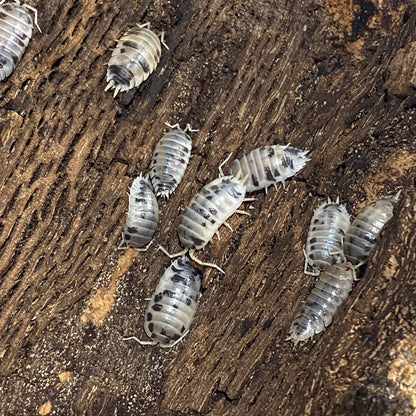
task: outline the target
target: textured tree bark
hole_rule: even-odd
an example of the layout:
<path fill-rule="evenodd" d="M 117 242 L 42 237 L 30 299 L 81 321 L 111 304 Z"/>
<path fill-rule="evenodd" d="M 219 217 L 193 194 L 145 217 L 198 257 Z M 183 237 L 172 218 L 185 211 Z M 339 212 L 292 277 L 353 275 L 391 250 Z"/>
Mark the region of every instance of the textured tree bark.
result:
<path fill-rule="evenodd" d="M 416 156 L 416 8 L 412 2 L 344 0 L 247 0 L 114 2 L 41 0 L 30 3 L 37 8 L 42 33 L 36 32 L 15 72 L 0 85 L 1 187 L 0 230 L 0 415 L 379 415 L 413 415 L 416 407 L 416 334 L 415 168 Z M 176 229 L 186 202 L 203 186 L 218 175 L 217 167 L 230 151 L 237 157 L 262 145 L 287 144 L 310 150 L 311 160 L 297 176 L 244 206 L 252 216 L 233 216 L 229 222 L 235 232 L 221 227 L 221 240 L 214 239 L 198 257 L 218 264 L 227 273 L 223 276 L 213 269 L 204 269 L 203 296 L 189 335 L 174 348 L 166 350 L 121 340 L 130 334 L 144 339 L 143 318 L 146 302 L 170 260 L 155 249 L 160 243 L 173 253 L 180 250 Z M 313 279 L 303 274 L 303 247 L 313 210 L 326 199 L 340 197 L 352 214 L 377 197 L 403 190 L 393 219 L 388 223 L 362 277 L 325 332 L 296 347 L 286 340 L 293 315 L 313 286 Z M 147 169 L 155 143 L 166 130 L 165 121 L 195 127 L 193 157 L 182 182 L 169 201 L 160 202 L 161 223 L 153 245 L 146 253 L 117 250 L 128 206 L 127 191 L 134 177 Z M 142 86 L 114 98 L 104 91 L 106 66 L 116 40 L 131 24 L 149 22 L 156 32 L 164 31 L 169 50 L 164 50 L 158 68 Z"/>

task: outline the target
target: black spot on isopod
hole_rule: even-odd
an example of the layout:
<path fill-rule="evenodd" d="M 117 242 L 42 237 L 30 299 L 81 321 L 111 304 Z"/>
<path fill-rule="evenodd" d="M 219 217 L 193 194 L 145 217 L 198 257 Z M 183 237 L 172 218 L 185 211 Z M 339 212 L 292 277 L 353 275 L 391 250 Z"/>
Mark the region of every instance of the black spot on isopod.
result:
<path fill-rule="evenodd" d="M 122 44 L 123 46 L 128 47 L 135 49 L 137 49 L 139 46 L 137 42 L 132 42 L 134 41 L 125 40 L 127 41 L 123 41 Z"/>
<path fill-rule="evenodd" d="M 266 175 L 266 177 L 268 181 L 273 181 L 275 180 L 271 172 L 269 167 L 265 167 L 265 170 L 264 168 Z"/>
<path fill-rule="evenodd" d="M 316 246 L 312 245 L 311 248 L 311 250 L 315 250 L 316 248 Z"/>
<path fill-rule="evenodd" d="M 268 155 L 270 158 L 274 156 L 275 154 L 274 149 L 273 147 L 269 147 L 268 150 Z"/>
<path fill-rule="evenodd" d="M 185 326 L 182 326 L 180 331 L 182 335 L 184 333 L 186 329 Z"/>
<path fill-rule="evenodd" d="M 186 298 L 185 302 L 187 306 L 189 306 L 193 303 L 192 302 L 190 298 Z"/>
<path fill-rule="evenodd" d="M 259 184 L 257 177 L 253 174 L 252 173 L 251 178 L 253 185 L 257 187 Z"/>
<path fill-rule="evenodd" d="M 180 339 L 181 336 L 178 334 L 174 334 L 169 338 L 173 341 L 178 341 L 176 340 Z"/>
<path fill-rule="evenodd" d="M 293 162 L 292 158 L 288 157 L 284 157 L 282 160 L 282 166 L 287 168 L 288 167 L 293 170 L 294 169 Z"/>
<path fill-rule="evenodd" d="M 213 197 L 213 195 L 211 194 L 209 195 L 207 195 L 206 198 L 207 200 L 211 200 Z"/>
<path fill-rule="evenodd" d="M 147 321 L 151 321 L 152 319 L 152 313 L 148 312 L 146 315 L 146 319 Z"/>
<path fill-rule="evenodd" d="M 310 254 L 309 257 L 311 260 L 314 260 L 315 256 L 314 258 L 314 254 Z"/>
<path fill-rule="evenodd" d="M 280 176 L 280 173 L 278 169 L 276 169 L 278 168 L 274 169 L 273 175 L 274 173 L 274 178 L 276 178 Z"/>
<path fill-rule="evenodd" d="M 176 304 L 172 305 L 174 307 L 172 308 L 178 309 L 178 305 Z"/>
<path fill-rule="evenodd" d="M 204 240 L 201 239 L 194 235 L 192 235 L 191 234 L 190 239 L 195 245 L 195 246 L 199 246 L 204 244 Z"/>
<path fill-rule="evenodd" d="M 159 302 L 163 299 L 163 295 L 159 293 L 154 296 L 154 300 L 155 302 Z"/>
<path fill-rule="evenodd" d="M 164 305 L 159 304 L 155 303 L 157 304 L 153 304 L 152 307 L 153 310 L 158 311 L 162 310 L 163 306 Z"/>
<path fill-rule="evenodd" d="M 206 227 L 206 222 L 204 222 L 202 223 L 201 224 L 202 227 Z"/>
<path fill-rule="evenodd" d="M 182 276 L 178 274 L 174 274 L 171 278 L 171 281 L 177 283 L 185 283 L 186 285 L 187 279 Z"/>
<path fill-rule="evenodd" d="M 145 203 L 146 201 L 146 199 L 144 198 L 135 198 L 135 202 L 138 203 Z"/>
<path fill-rule="evenodd" d="M 315 238 L 311 238 L 309 242 L 311 244 L 316 243 L 317 239 Z"/>
<path fill-rule="evenodd" d="M 148 322 L 148 328 L 150 332 L 153 332 L 154 328 L 154 324 L 150 322 L 149 324 Z"/>
<path fill-rule="evenodd" d="M 131 240 L 131 236 L 132 235 L 123 233 L 123 236 L 124 240 L 129 241 Z"/>
<path fill-rule="evenodd" d="M 160 334 L 164 336 L 168 336 L 165 329 L 163 327 L 160 332 Z"/>
<path fill-rule="evenodd" d="M 217 210 L 213 208 L 210 208 L 209 211 L 212 215 L 216 215 L 217 214 Z"/>
<path fill-rule="evenodd" d="M 166 296 L 170 298 L 174 298 L 175 297 L 175 293 L 169 290 L 164 290 L 163 292 L 163 296 Z"/>

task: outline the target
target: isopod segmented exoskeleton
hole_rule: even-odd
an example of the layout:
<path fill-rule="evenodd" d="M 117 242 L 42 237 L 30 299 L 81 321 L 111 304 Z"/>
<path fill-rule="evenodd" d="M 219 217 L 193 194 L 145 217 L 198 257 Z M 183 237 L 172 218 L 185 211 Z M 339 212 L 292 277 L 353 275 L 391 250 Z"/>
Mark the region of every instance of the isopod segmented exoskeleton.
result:
<path fill-rule="evenodd" d="M 400 192 L 395 195 L 382 197 L 374 201 L 365 207 L 355 218 L 347 231 L 344 244 L 344 252 L 346 257 L 354 266 L 358 267 L 367 262 L 368 257 L 370 253 L 374 248 L 378 237 L 383 227 L 393 217 L 393 210 L 398 200 Z"/>
<path fill-rule="evenodd" d="M 194 249 L 203 249 L 209 242 L 222 224 L 232 215 L 236 212 L 239 206 L 243 203 L 246 191 L 244 181 L 231 175 L 217 178 L 203 187 L 192 199 L 184 211 L 181 222 L 178 228 L 179 239 L 185 248 Z"/>
<path fill-rule="evenodd" d="M 161 55 L 161 41 L 163 44 L 163 32 L 160 40 L 154 32 L 150 30 L 150 23 L 142 24 L 130 29 L 121 37 L 112 53 L 108 66 L 107 75 L 107 84 L 105 91 L 114 88 L 114 98 L 120 92 L 127 91 L 138 86 L 149 77 L 151 73 L 155 70 Z"/>
<path fill-rule="evenodd" d="M 133 182 L 130 190 L 129 199 L 129 210 L 127 216 L 126 223 L 123 232 L 123 240 L 120 247 L 124 244 L 133 248 L 145 251 L 152 241 L 158 225 L 159 215 L 157 201 L 148 178 L 139 175 Z"/>
<path fill-rule="evenodd" d="M 0 4 L 0 82 L 11 74 L 18 64 L 24 53 L 32 36 L 33 30 L 33 21 L 30 12 L 34 12 L 34 22 L 40 32 L 41 31 L 37 23 L 37 10 L 31 6 L 26 4 L 21 5 L 19 1 L 12 3 L 4 3 L 4 0 Z"/>
<path fill-rule="evenodd" d="M 296 315 L 290 327 L 290 337 L 295 343 L 311 338 L 314 334 L 318 334 L 331 324 L 334 315 L 341 304 L 346 298 L 352 287 L 355 276 L 355 270 L 352 264 L 348 263 L 329 265 L 323 270 L 314 288 Z"/>
<path fill-rule="evenodd" d="M 162 276 L 148 304 L 145 316 L 145 332 L 154 341 L 142 341 L 135 337 L 129 337 L 124 340 L 133 339 L 143 345 L 153 345 L 158 344 L 162 347 L 168 348 L 177 344 L 188 332 L 196 311 L 198 304 L 202 275 L 201 271 L 193 267 L 190 263 L 188 257 L 184 256 L 175 260 Z"/>
<path fill-rule="evenodd" d="M 192 140 L 186 131 L 198 131 L 191 129 L 189 123 L 183 131 L 178 124 L 172 126 L 167 124 L 172 130 L 166 134 L 160 139 L 155 148 L 150 166 L 150 178 L 156 195 L 168 198 L 171 193 L 176 189 L 182 178 L 189 162 L 192 145 Z"/>
<path fill-rule="evenodd" d="M 319 206 L 314 212 L 309 229 L 305 249 L 305 274 L 319 275 L 319 271 L 332 264 L 340 263 L 344 260 L 342 253 L 345 235 L 350 225 L 350 218 L 346 208 L 345 204 L 339 204 L 339 198 L 334 203 L 328 198 L 328 202 Z M 308 263 L 313 269 L 313 272 L 308 272 L 307 267 Z"/>
<path fill-rule="evenodd" d="M 272 146 L 264 146 L 256 149 L 239 159 L 234 160 L 230 168 L 230 173 L 236 175 L 239 171 L 242 177 L 247 177 L 246 186 L 247 193 L 262 189 L 266 190 L 269 186 L 285 180 L 294 175 L 305 166 L 306 162 L 310 160 L 306 155 L 309 151 L 300 150 L 296 148 L 287 146 L 274 145 Z"/>

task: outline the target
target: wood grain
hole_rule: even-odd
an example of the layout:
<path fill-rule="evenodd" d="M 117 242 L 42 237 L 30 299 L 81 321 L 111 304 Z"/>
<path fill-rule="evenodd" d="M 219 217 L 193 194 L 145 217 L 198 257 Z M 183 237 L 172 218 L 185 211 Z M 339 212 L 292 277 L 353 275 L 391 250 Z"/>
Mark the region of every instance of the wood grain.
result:
<path fill-rule="evenodd" d="M 416 352 L 415 242 L 416 104 L 411 62 L 415 62 L 416 10 L 410 2 L 309 0 L 302 2 L 279 0 L 147 1 L 127 2 L 37 0 L 30 3 L 37 8 L 42 34 L 36 32 L 15 72 L 0 85 L 0 193 L 0 415 L 291 415 L 412 415 L 416 406 L 414 393 Z M 218 176 L 217 167 L 231 151 L 236 158 L 262 145 L 287 144 L 310 150 L 311 160 L 297 176 L 244 206 L 252 216 L 233 216 L 229 221 L 235 232 L 226 228 L 197 256 L 205 261 L 215 261 L 227 274 L 205 268 L 201 302 L 189 334 L 176 348 L 166 350 L 121 340 L 130 334 L 144 339 L 143 318 L 147 299 L 170 260 L 155 249 L 160 243 L 173 253 L 180 250 L 176 229 L 186 204 L 202 186 Z M 335 317 L 333 324 L 322 334 L 296 347 L 285 340 L 293 314 L 313 286 L 313 279 L 303 274 L 303 247 L 313 210 L 329 197 L 340 197 L 352 214 L 380 195 L 395 193 L 402 188 L 401 198 L 363 275 Z M 155 143 L 167 130 L 163 122 L 190 124 L 200 132 L 193 133 L 193 155 L 183 181 L 169 200 L 160 203 L 160 226 L 154 243 L 146 253 L 117 251 L 128 205 L 127 191 L 134 177 L 147 169 Z M 104 92 L 106 66 L 117 38 L 131 25 L 149 21 L 156 32 L 164 31 L 169 50 L 164 50 L 158 68 L 142 86 L 116 97 Z"/>

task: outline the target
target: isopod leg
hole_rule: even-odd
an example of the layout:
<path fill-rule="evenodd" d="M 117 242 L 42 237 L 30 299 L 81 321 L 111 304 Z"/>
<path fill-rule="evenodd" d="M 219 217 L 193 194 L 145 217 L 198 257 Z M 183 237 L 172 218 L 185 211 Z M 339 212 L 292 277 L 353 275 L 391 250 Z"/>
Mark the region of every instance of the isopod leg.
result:
<path fill-rule="evenodd" d="M 198 264 L 202 266 L 211 267 L 216 269 L 222 273 L 225 274 L 225 272 L 217 265 L 213 263 L 205 262 L 203 262 L 194 256 L 194 250 L 190 250 L 189 253 L 190 258 L 196 262 Z"/>
<path fill-rule="evenodd" d="M 134 336 L 130 336 L 132 337 L 125 337 L 122 339 L 123 341 L 134 340 L 139 343 L 139 344 L 144 346 L 145 345 L 155 345 L 158 343 L 155 341 L 146 341 L 140 340 L 136 337 Z"/>
<path fill-rule="evenodd" d="M 308 268 L 308 261 L 307 254 L 304 248 L 303 251 L 305 259 L 304 270 L 304 274 L 314 276 L 319 276 L 320 272 L 319 271 L 315 272 L 311 272 L 307 270 Z"/>
<path fill-rule="evenodd" d="M 170 254 L 163 246 L 159 245 L 157 249 L 157 251 L 161 251 L 170 258 L 174 258 L 182 256 L 189 250 L 187 249 L 185 249 L 180 252 L 174 254 Z"/>
<path fill-rule="evenodd" d="M 225 176 L 223 172 L 222 168 L 228 161 L 232 155 L 232 152 L 231 152 L 226 159 L 222 162 L 218 168 L 220 176 Z"/>
<path fill-rule="evenodd" d="M 42 33 L 42 32 L 38 24 L 37 15 L 37 9 L 32 6 L 25 4 L 24 7 L 34 12 L 34 22 L 40 33 Z M 1 2 L 0 4 L 2 4 Z"/>

